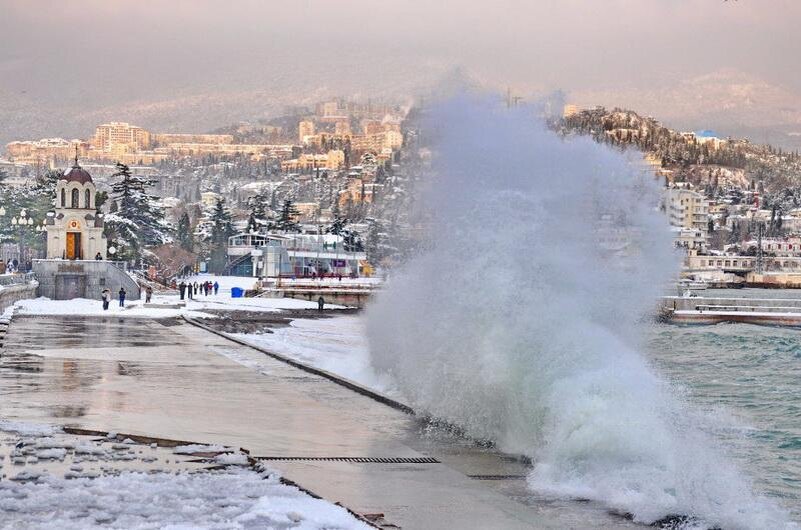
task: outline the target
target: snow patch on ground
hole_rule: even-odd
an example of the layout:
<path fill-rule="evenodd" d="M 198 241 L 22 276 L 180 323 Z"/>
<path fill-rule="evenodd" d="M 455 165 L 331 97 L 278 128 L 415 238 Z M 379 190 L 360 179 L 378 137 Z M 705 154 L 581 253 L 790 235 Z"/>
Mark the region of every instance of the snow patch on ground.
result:
<path fill-rule="evenodd" d="M 292 310 L 317 309 L 317 303 L 287 298 L 232 298 L 221 293 L 205 296 L 200 294 L 194 299 L 185 299 L 185 307 L 144 307 L 144 300 L 127 300 L 124 308 L 119 307 L 118 300 L 113 300 L 108 310 L 104 311 L 100 300 L 83 299 L 61 300 L 53 300 L 43 297 L 19 301 L 13 306 L 19 315 L 67 315 L 148 318 L 172 318 L 184 315 L 193 318 L 215 318 L 214 314 L 203 312 L 207 310 L 230 310 L 264 312 L 276 312 L 284 310 Z M 178 295 L 154 295 L 151 304 L 179 305 L 180 300 Z M 338 309 L 344 307 L 326 303 L 326 309 Z M 8 313 L 9 318 L 12 312 L 10 307 Z"/>
<path fill-rule="evenodd" d="M 25 436 L 48 436 L 60 432 L 62 428 L 50 425 L 20 422 L 0 419 L 0 430 Z"/>
<path fill-rule="evenodd" d="M 207 297 L 199 294 L 194 300 L 187 300 L 187 307 L 194 310 L 209 310 L 213 309 L 222 310 L 254 311 L 263 312 L 275 312 L 283 310 L 300 309 L 317 309 L 317 303 L 308 301 L 288 298 L 271 298 L 267 297 L 249 298 L 231 298 L 220 294 L 216 296 L 212 295 Z M 345 307 L 330 304 L 326 304 L 326 309 L 339 309 Z"/>
<path fill-rule="evenodd" d="M 332 529 L 369 529 L 344 509 L 323 500 L 313 498 L 294 487 L 282 485 L 275 474 L 235 468 L 227 468 L 221 471 L 183 474 L 123 472 L 113 476 L 62 478 L 47 474 L 31 473 L 27 480 L 1 483 L 0 488 L 0 528 L 26 528 L 67 530 L 91 528 L 129 528 L 142 530 L 168 528 L 178 529 L 201 528 L 227 530 L 261 528 Z"/>
<path fill-rule="evenodd" d="M 397 395 L 389 377 L 378 375 L 371 366 L 368 342 L 365 335 L 363 319 L 358 316 L 347 315 L 332 318 L 312 319 L 297 319 L 292 321 L 289 326 L 272 329 L 272 333 L 252 334 L 233 334 L 233 336 L 252 344 L 336 374 L 382 393 L 390 395 Z M 242 364 L 258 370 L 267 370 L 257 355 L 246 361 L 238 360 Z"/>
<path fill-rule="evenodd" d="M 229 452 L 233 449 L 220 445 L 191 444 L 189 445 L 176 446 L 173 450 L 173 454 L 191 455 L 201 453 L 214 453 Z"/>
<path fill-rule="evenodd" d="M 81 299 L 63 300 L 56 300 L 40 297 L 40 298 L 17 301 L 15 305 L 18 315 L 66 315 L 89 316 L 125 317 L 140 318 L 170 318 L 182 315 L 198 318 L 213 318 L 213 315 L 203 313 L 182 308 L 178 309 L 166 308 L 145 308 L 143 300 L 133 301 L 126 301 L 126 306 L 121 309 L 117 301 L 113 301 L 108 310 L 104 311 L 100 300 Z"/>

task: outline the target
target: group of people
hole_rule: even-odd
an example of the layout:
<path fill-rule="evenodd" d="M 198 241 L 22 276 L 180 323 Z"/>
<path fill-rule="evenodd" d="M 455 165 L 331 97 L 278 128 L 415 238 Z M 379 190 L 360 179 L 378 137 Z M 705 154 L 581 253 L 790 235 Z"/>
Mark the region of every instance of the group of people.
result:
<path fill-rule="evenodd" d="M 182 281 L 178 286 L 180 296 L 180 300 L 184 300 L 186 296 L 191 300 L 199 294 L 203 294 L 207 296 L 211 294 L 217 295 L 219 290 L 219 285 L 217 281 L 212 283 L 211 281 L 188 283 Z"/>
<path fill-rule="evenodd" d="M 219 283 L 208 281 L 200 283 L 196 282 L 192 283 L 187 283 L 182 281 L 178 287 L 180 294 L 180 299 L 184 300 L 187 295 L 190 300 L 199 294 L 207 295 L 212 294 L 217 295 L 219 291 Z M 112 300 L 112 294 L 110 290 L 106 288 L 101 293 L 101 298 L 103 306 L 103 310 L 108 310 L 110 304 Z M 121 287 L 118 293 L 119 307 L 123 308 L 125 303 L 126 293 L 125 289 Z M 144 303 L 150 303 L 153 291 L 152 286 L 146 286 L 144 289 L 146 299 Z"/>
<path fill-rule="evenodd" d="M 13 258 L 6 263 L 4 259 L 0 259 L 0 274 L 5 274 L 7 273 L 12 274 L 20 271 L 20 266 L 19 262 L 17 258 Z"/>
<path fill-rule="evenodd" d="M 101 298 L 103 306 L 103 311 L 108 310 L 112 297 L 111 291 L 108 289 L 104 289 L 101 294 Z M 123 308 L 125 303 L 126 293 L 125 289 L 122 286 L 118 292 L 119 307 Z"/>

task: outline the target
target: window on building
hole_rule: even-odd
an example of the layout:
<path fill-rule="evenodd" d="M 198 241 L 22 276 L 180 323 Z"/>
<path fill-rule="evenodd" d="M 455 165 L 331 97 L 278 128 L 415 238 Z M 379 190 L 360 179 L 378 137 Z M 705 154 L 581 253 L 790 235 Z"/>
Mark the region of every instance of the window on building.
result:
<path fill-rule="evenodd" d="M 78 189 L 73 189 L 71 193 L 71 207 L 76 209 L 80 207 L 79 204 L 80 194 Z"/>
<path fill-rule="evenodd" d="M 66 207 L 66 193 L 64 189 L 62 187 L 61 194 L 61 206 L 62 208 Z"/>
<path fill-rule="evenodd" d="M 91 207 L 91 194 L 89 189 L 85 190 L 85 204 L 84 208 L 86 209 L 90 209 Z"/>

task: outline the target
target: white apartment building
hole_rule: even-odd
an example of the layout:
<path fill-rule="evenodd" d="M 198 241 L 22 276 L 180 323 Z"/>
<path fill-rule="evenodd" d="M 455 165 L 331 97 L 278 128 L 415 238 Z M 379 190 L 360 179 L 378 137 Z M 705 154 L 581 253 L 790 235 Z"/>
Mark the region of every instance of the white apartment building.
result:
<path fill-rule="evenodd" d="M 702 230 L 706 230 L 709 216 L 709 206 L 708 202 L 702 194 L 685 188 L 671 188 L 665 191 L 665 209 L 668 215 L 670 224 L 675 227 L 692 228 Z"/>

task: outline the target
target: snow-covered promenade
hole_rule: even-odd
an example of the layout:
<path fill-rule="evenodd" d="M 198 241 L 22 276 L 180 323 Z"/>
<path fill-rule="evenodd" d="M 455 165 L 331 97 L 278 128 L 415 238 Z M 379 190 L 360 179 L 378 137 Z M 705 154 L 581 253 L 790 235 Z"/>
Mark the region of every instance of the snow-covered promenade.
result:
<path fill-rule="evenodd" d="M 297 368 L 173 316 L 166 318 L 123 318 L 119 315 L 17 315 L 11 324 L 0 359 L 0 417 L 8 425 L 50 425 L 127 435 L 244 449 L 254 462 L 259 462 L 331 502 L 337 502 L 379 524 L 387 523 L 407 528 L 540 528 L 551 526 L 535 508 L 507 497 L 492 476 L 525 476 L 525 464 L 506 460 L 489 450 L 461 441 L 421 432 L 420 420 L 320 376 Z M 298 493 L 264 491 L 263 511 L 269 508 L 271 495 L 292 497 L 294 507 L 278 514 L 284 517 L 304 516 L 307 523 L 296 527 L 357 527 L 364 524 L 348 514 L 335 513 L 297 500 Z M 218 527 L 202 518 L 187 521 L 199 527 Z M 260 511 L 253 507 L 241 509 L 246 523 L 248 513 Z M 242 478 L 252 489 L 252 475 Z M 219 481 L 235 481 L 228 475 Z M 522 491 L 526 482 L 517 480 Z"/>

